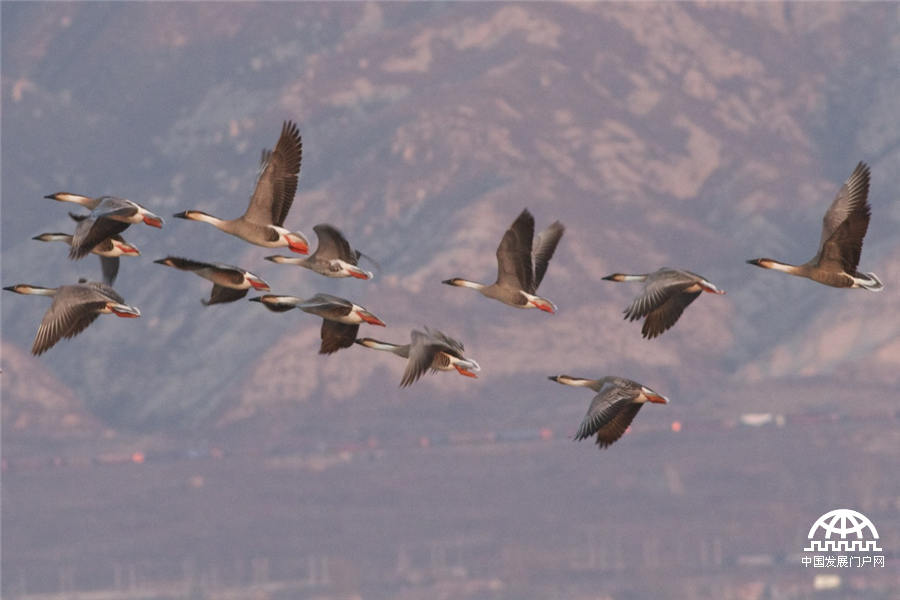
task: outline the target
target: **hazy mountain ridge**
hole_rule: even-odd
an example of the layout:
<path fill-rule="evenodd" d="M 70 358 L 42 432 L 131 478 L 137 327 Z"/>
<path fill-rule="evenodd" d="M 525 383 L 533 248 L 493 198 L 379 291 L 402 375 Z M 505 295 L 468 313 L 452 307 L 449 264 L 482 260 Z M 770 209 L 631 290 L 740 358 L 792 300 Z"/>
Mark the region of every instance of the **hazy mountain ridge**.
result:
<path fill-rule="evenodd" d="M 898 59 L 868 73 L 880 85 L 849 144 L 840 126 L 831 139 L 819 122 L 858 90 L 842 89 L 835 76 L 884 57 L 899 33 L 889 30 L 896 7 L 836 5 L 460 5 L 427 9 L 410 5 L 313 5 L 266 7 L 281 19 L 202 6 L 141 5 L 139 10 L 164 20 L 116 51 L 140 65 L 128 75 L 117 69 L 96 80 L 112 62 L 105 39 L 134 27 L 119 8 L 109 6 L 105 23 L 82 48 L 68 36 L 89 34 L 80 23 L 89 6 L 42 8 L 45 48 L 32 49 L 14 39 L 4 54 L 3 87 L 9 125 L 4 137 L 4 281 L 53 284 L 97 271 L 93 257 L 76 264 L 27 238 L 68 224 L 64 208 L 40 197 L 59 190 L 124 194 L 165 215 L 192 207 L 230 218 L 241 212 L 252 189 L 260 147 L 273 145 L 282 119 L 295 118 L 304 136 L 304 160 L 298 193 L 287 225 L 311 233 L 315 222 L 332 222 L 384 267 L 374 282 L 327 281 L 303 270 L 264 263 L 268 250 L 248 246 L 205 225 L 169 219 L 161 232 L 133 226 L 125 235 L 142 249 L 142 258 L 123 261 L 118 290 L 145 313 L 138 323 L 102 322 L 33 363 L 53 369 L 101 418 L 141 427 L 204 422 L 222 415 L 277 414 L 278 408 L 305 402 L 368 402 L 365 391 L 398 383 L 404 361 L 355 347 L 328 358 L 317 356 L 319 320 L 299 312 L 277 315 L 245 303 L 203 308 L 208 282 L 150 264 L 167 253 L 242 265 L 266 277 L 276 294 L 336 293 L 365 305 L 389 324 L 386 330 L 364 326 L 360 333 L 405 344 L 411 327 L 432 324 L 460 338 L 485 369 L 479 382 L 440 374 L 400 396 L 532 398 L 555 393 L 532 383 L 552 372 L 620 372 L 689 394 L 698 382 L 765 381 L 784 376 L 821 376 L 833 368 L 888 385 L 896 383 L 898 312 L 890 284 L 897 265 L 900 213 L 889 193 L 898 184 L 900 131 L 885 99 Z M 873 217 L 860 268 L 877 272 L 889 287 L 883 294 L 833 290 L 750 267 L 742 261 L 760 255 L 804 262 L 814 251 L 822 212 L 860 158 L 871 162 Z M 569 227 L 540 291 L 561 306 L 557 316 L 518 311 L 438 283 L 451 275 L 491 282 L 496 275 L 495 250 L 503 231 L 525 205 L 534 212 L 539 230 L 558 217 Z M 620 314 L 639 287 L 600 280 L 612 271 L 643 272 L 666 264 L 698 271 L 730 292 L 698 299 L 672 331 L 649 343 Z M 8 295 L 3 303 L 5 344 L 29 345 L 44 303 Z M 64 47 L 72 53 L 70 72 L 43 73 L 40 59 Z M 209 53 L 234 53 L 229 73 L 203 71 Z M 68 353 L 91 347 L 89 368 Z M 194 76 L 197 84 L 181 88 L 168 82 Z M 93 93 L 100 83 L 104 93 L 95 107 Z M 4 386 L 5 398 L 26 399 Z M 769 39 L 761 49 L 746 40 Z M 862 135 L 877 129 L 877 142 Z"/>

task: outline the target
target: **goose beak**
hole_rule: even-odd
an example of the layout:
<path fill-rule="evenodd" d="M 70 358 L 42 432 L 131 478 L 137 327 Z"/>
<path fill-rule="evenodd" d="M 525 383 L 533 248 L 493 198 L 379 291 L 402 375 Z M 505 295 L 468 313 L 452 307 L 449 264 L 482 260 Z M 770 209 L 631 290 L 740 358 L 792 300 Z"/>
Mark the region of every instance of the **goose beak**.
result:
<path fill-rule="evenodd" d="M 158 228 L 162 228 L 163 223 L 163 219 L 155 214 L 147 212 L 143 217 L 143 221 L 146 225 Z"/>
<path fill-rule="evenodd" d="M 548 300 L 542 300 L 533 303 L 535 307 L 545 312 L 552 314 L 556 314 L 557 307 L 553 303 Z"/>
<path fill-rule="evenodd" d="M 256 290 L 266 291 L 270 291 L 270 287 L 265 281 L 260 278 L 249 278 L 249 282 L 252 287 Z"/>
<path fill-rule="evenodd" d="M 291 251 L 302 254 L 309 254 L 309 249 L 307 243 L 291 241 L 289 244 L 289 247 Z"/>
<path fill-rule="evenodd" d="M 708 282 L 703 283 L 703 290 L 706 292 L 715 294 L 720 295 L 724 295 L 727 293 L 723 290 Z"/>
<path fill-rule="evenodd" d="M 478 376 L 474 373 L 460 366 L 456 365 L 455 366 L 455 367 L 459 374 L 460 374 L 467 377 L 474 378 L 478 378 Z"/>
<path fill-rule="evenodd" d="M 644 394 L 649 402 L 653 403 L 668 404 L 669 400 L 667 397 L 660 395 L 653 391 L 645 389 Z"/>
<path fill-rule="evenodd" d="M 352 277 L 364 280 L 372 279 L 372 273 L 366 271 L 358 270 L 360 271 L 355 270 L 351 270 L 350 273 Z"/>
<path fill-rule="evenodd" d="M 140 310 L 137 307 L 133 307 L 121 304 L 110 304 L 109 308 L 116 316 L 126 318 L 136 318 L 141 316 Z"/>
<path fill-rule="evenodd" d="M 309 247 L 308 242 L 299 235 L 295 234 L 291 234 L 287 236 L 288 247 L 291 251 L 302 254 L 309 254 Z"/>
<path fill-rule="evenodd" d="M 386 327 L 385 323 L 372 314 L 367 311 L 361 311 L 358 313 L 361 319 L 367 323 L 378 326 Z"/>

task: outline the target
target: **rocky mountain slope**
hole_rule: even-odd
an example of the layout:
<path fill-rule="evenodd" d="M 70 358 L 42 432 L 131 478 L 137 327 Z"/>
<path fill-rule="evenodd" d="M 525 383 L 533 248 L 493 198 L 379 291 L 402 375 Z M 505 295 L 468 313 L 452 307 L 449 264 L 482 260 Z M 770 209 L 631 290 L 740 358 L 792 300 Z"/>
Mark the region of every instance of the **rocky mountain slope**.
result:
<path fill-rule="evenodd" d="M 124 260 L 116 288 L 144 313 L 138 321 L 104 317 L 75 340 L 61 343 L 39 359 L 24 358 L 47 300 L 4 295 L 2 308 L 4 404 L 30 405 L 32 391 L 8 384 L 12 368 L 22 377 L 49 371 L 103 423 L 142 429 L 171 429 L 271 415 L 296 406 L 426 401 L 449 407 L 461 397 L 499 404 L 507 414 L 556 396 L 545 375 L 617 373 L 647 382 L 688 407 L 714 404 L 723 385 L 748 390 L 783 379 L 834 377 L 834 394 L 850 393 L 856 377 L 872 385 L 897 386 L 900 324 L 895 282 L 900 280 L 900 208 L 893 193 L 900 183 L 898 8 L 890 4 L 452 4 L 139 4 L 3 5 L 3 281 L 52 285 L 98 274 L 94 257 L 72 264 L 61 247 L 29 240 L 39 232 L 71 229 L 64 206 L 41 197 L 56 191 L 124 195 L 166 216 L 191 207 L 229 218 L 242 213 L 254 182 L 259 150 L 275 143 L 282 119 L 296 119 L 304 137 L 304 159 L 298 194 L 286 224 L 311 235 L 314 223 L 333 222 L 382 266 L 373 282 L 333 281 L 261 260 L 272 251 L 247 245 L 202 224 L 168 219 L 162 231 L 133 226 L 125 237 L 142 248 L 142 258 Z M 426 378 L 410 390 L 396 391 L 403 365 L 399 359 L 355 347 L 330 357 L 317 356 L 319 320 L 301 313 L 273 314 L 246 302 L 203 308 L 207 282 L 151 263 L 168 253 L 241 265 L 263 274 L 277 294 L 335 293 L 365 305 L 390 325 L 386 330 L 363 327 L 363 334 L 405 343 L 410 329 L 427 323 L 460 338 L 485 370 L 478 382 L 445 375 Z M 888 286 L 883 294 L 831 289 L 743 264 L 758 255 L 802 263 L 814 253 L 823 212 L 859 159 L 871 164 L 873 214 L 860 268 L 877 272 Z M 536 216 L 538 229 L 559 218 L 568 228 L 540 291 L 561 307 L 557 316 L 515 310 L 439 282 L 454 275 L 490 282 L 495 276 L 494 250 L 505 228 L 526 205 Z M 665 265 L 696 270 L 729 292 L 725 297 L 702 296 L 663 338 L 647 342 L 620 314 L 638 288 L 600 279 L 613 271 L 644 272 Z"/>

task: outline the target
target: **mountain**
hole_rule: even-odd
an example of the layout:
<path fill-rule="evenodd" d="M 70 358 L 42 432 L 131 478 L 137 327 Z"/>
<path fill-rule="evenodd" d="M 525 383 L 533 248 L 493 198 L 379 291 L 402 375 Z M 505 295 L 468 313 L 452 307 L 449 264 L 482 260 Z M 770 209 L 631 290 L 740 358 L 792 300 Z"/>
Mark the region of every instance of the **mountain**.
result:
<path fill-rule="evenodd" d="M 898 383 L 900 312 L 893 282 L 898 280 L 900 206 L 892 196 L 900 181 L 899 57 L 896 7 L 889 4 L 417 4 L 12 3 L 3 5 L 3 283 L 56 284 L 98 276 L 95 258 L 69 262 L 61 245 L 32 242 L 38 232 L 72 229 L 65 206 L 42 197 L 56 191 L 126 196 L 165 216 L 191 207 L 229 218 L 242 213 L 254 184 L 260 148 L 274 145 L 283 120 L 297 120 L 305 143 L 299 189 L 286 225 L 311 235 L 314 223 L 331 222 L 382 266 L 372 282 L 334 281 L 262 260 L 272 251 L 251 246 L 204 225 L 169 218 L 161 231 L 134 225 L 124 235 L 142 250 L 141 258 L 124 260 L 116 289 L 144 315 L 128 322 L 104 316 L 76 339 L 62 342 L 37 360 L 25 356 L 47 301 L 6 295 L 2 306 L 4 402 L 30 403 L 34 390 L 8 383 L 11 369 L 23 380 L 52 375 L 54 392 L 108 426 L 153 431 L 238 423 L 250 417 L 304 419 L 304 409 L 349 411 L 352 427 L 364 427 L 376 406 L 422 404 L 460 425 L 496 419 L 517 427 L 537 424 L 521 406 L 539 407 L 559 393 L 544 377 L 561 372 L 589 376 L 615 373 L 643 381 L 687 407 L 714 407 L 721 388 L 736 388 L 749 398 L 784 381 L 832 382 L 834 397 L 852 396 L 856 382 L 892 390 Z M 325 357 L 317 355 L 319 319 L 298 312 L 273 314 L 245 301 L 204 308 L 209 283 L 151 262 L 169 253 L 239 265 L 261 274 L 277 293 L 307 296 L 322 290 L 365 305 L 389 325 L 385 330 L 363 326 L 360 334 L 405 343 L 410 329 L 427 323 L 461 339 L 484 369 L 478 382 L 441 373 L 398 391 L 402 360 L 356 347 Z M 859 159 L 870 163 L 872 217 L 860 267 L 878 273 L 887 285 L 883 294 L 829 288 L 745 265 L 759 255 L 800 263 L 813 255 L 823 213 Z M 556 316 L 511 308 L 439 282 L 454 275 L 489 282 L 495 277 L 494 251 L 506 227 L 525 206 L 533 210 L 539 230 L 558 218 L 568 227 L 540 291 L 561 307 Z M 649 342 L 621 315 L 639 286 L 601 281 L 609 272 L 646 272 L 665 265 L 696 270 L 729 293 L 699 298 L 667 334 Z"/>

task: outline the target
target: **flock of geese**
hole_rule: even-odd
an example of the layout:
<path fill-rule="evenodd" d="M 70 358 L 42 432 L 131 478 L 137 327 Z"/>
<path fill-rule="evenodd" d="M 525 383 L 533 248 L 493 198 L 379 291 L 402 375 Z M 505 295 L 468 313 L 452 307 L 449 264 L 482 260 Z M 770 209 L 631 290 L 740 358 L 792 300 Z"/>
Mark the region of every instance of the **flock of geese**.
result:
<path fill-rule="evenodd" d="M 22 284 L 3 288 L 20 294 L 52 296 L 54 300 L 40 323 L 31 354 L 41 355 L 63 338 L 75 337 L 103 313 L 128 318 L 140 317 L 140 309 L 130 305 L 111 287 L 118 273 L 120 257 L 140 256 L 139 250 L 120 236 L 133 223 L 162 228 L 163 219 L 131 200 L 110 196 L 93 198 L 61 191 L 45 198 L 81 205 L 89 214 L 69 214 L 77 224 L 74 233 L 44 233 L 32 239 L 69 244 L 69 257 L 75 261 L 91 253 L 100 256 L 103 282 L 85 281 L 53 288 Z M 359 266 L 361 257 L 373 261 L 354 248 L 336 226 L 316 224 L 317 248 L 310 256 L 308 238 L 283 226 L 296 192 L 302 157 L 302 141 L 297 125 L 286 120 L 274 150 L 263 151 L 256 186 L 244 215 L 227 220 L 193 209 L 174 214 L 176 218 L 204 222 L 249 243 L 269 248 L 284 248 L 306 257 L 267 256 L 272 263 L 301 266 L 327 277 L 369 279 L 374 275 Z M 320 354 L 330 354 L 354 344 L 392 353 L 408 361 L 399 386 L 408 387 L 428 371 L 455 371 L 467 377 L 477 377 L 479 363 L 464 354 L 463 344 L 437 329 L 412 330 L 409 343 L 400 345 L 357 335 L 361 323 L 384 327 L 385 323 L 366 308 L 341 297 L 321 293 L 307 299 L 286 295 L 265 294 L 251 299 L 277 313 L 297 309 L 322 318 Z M 751 264 L 807 278 L 829 286 L 880 291 L 884 285 L 874 274 L 856 271 L 870 216 L 868 167 L 861 161 L 841 188 L 824 217 L 818 253 L 805 264 L 792 265 L 766 258 L 750 260 Z M 448 285 L 474 289 L 485 296 L 517 308 L 535 308 L 552 314 L 558 310 L 553 302 L 536 294 L 566 227 L 556 220 L 535 238 L 535 217 L 525 208 L 503 235 L 496 253 L 498 268 L 497 281 L 488 285 L 457 277 L 441 282 Z M 642 290 L 624 312 L 629 321 L 644 319 L 642 337 L 655 338 L 675 325 L 682 313 L 702 292 L 725 294 L 706 278 L 686 270 L 663 268 L 648 274 L 612 274 L 603 279 L 618 282 L 643 282 Z M 588 379 L 560 375 L 549 378 L 560 384 L 590 388 L 596 393 L 574 439 L 595 437 L 599 448 L 607 447 L 623 435 L 644 403 L 668 403 L 668 398 L 639 383 L 619 377 Z M 236 266 L 167 255 L 155 263 L 196 274 L 212 282 L 212 291 L 205 305 L 232 302 L 245 297 L 249 290 L 271 291 L 262 277 Z"/>

